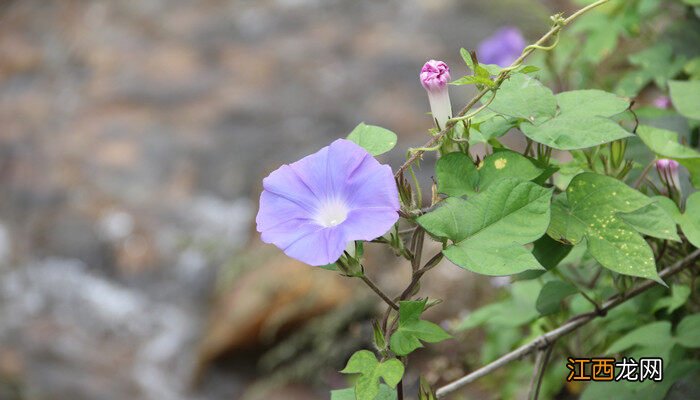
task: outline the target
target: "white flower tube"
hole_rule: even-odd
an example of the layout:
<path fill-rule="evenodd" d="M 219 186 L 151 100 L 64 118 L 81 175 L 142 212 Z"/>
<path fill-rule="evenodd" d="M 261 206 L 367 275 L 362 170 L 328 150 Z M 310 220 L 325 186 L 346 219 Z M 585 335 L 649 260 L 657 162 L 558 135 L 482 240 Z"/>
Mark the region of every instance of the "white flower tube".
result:
<path fill-rule="evenodd" d="M 452 111 L 447 84 L 450 79 L 449 67 L 443 61 L 429 60 L 422 68 L 419 76 L 422 85 L 428 94 L 432 115 L 436 124 L 438 129 L 443 129 L 448 121 L 452 116 Z"/>

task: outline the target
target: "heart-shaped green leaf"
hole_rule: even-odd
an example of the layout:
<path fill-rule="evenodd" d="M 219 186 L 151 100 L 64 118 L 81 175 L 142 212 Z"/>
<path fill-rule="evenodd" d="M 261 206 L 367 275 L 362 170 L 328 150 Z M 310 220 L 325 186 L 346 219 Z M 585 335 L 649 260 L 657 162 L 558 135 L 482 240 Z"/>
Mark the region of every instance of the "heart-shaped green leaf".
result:
<path fill-rule="evenodd" d="M 679 224 L 688 241 L 696 247 L 700 249 L 700 192 L 695 192 L 686 199 L 686 208 L 684 213 L 680 217 Z"/>
<path fill-rule="evenodd" d="M 438 160 L 436 167 L 436 173 L 439 192 L 451 196 L 471 195 L 484 190 L 492 183 L 503 178 L 517 178 L 523 180 L 531 180 L 537 178 L 544 171 L 530 160 L 518 153 L 508 150 L 502 150 L 488 156 L 476 167 L 468 156 L 462 153 L 449 153 Z"/>
<path fill-rule="evenodd" d="M 559 93 L 556 96 L 558 105 L 561 114 L 610 117 L 623 112 L 629 108 L 630 104 L 629 100 L 611 93 L 600 90 L 575 90 Z"/>
<path fill-rule="evenodd" d="M 556 99 L 551 90 L 542 84 L 537 80 L 525 74 L 515 74 L 510 76 L 507 80 L 503 82 L 497 91 L 495 97 L 488 107 L 492 111 L 502 115 L 525 119 L 534 123 L 541 120 L 550 118 L 554 116 L 556 112 Z"/>
<path fill-rule="evenodd" d="M 690 81 L 675 81 L 669 81 L 670 93 L 673 104 L 680 114 L 688 118 L 700 120 L 700 80 Z"/>
<path fill-rule="evenodd" d="M 355 394 L 357 400 L 374 400 L 380 391 L 380 379 L 383 379 L 386 384 L 394 389 L 402 377 L 404 372 L 404 366 L 402 362 L 396 359 L 390 359 L 382 362 L 378 361 L 376 357 L 371 351 L 365 350 L 361 350 L 354 353 L 349 360 L 345 368 L 339 372 L 347 374 L 360 374 L 355 385 Z"/>
<path fill-rule="evenodd" d="M 548 281 L 543 287 L 537 299 L 536 306 L 541 315 L 548 315 L 557 312 L 560 308 L 560 304 L 565 298 L 578 292 L 577 288 L 571 284 L 560 280 L 554 280 L 552 281 Z"/>
<path fill-rule="evenodd" d="M 362 147 L 374 156 L 380 155 L 389 151 L 397 144 L 397 135 L 394 133 L 382 127 L 361 123 L 348 135 L 347 139 L 357 144 Z"/>
<path fill-rule="evenodd" d="M 421 341 L 431 343 L 439 342 L 450 338 L 452 336 L 439 326 L 431 322 L 420 319 L 421 315 L 425 309 L 427 300 L 421 301 L 401 301 L 399 304 L 399 324 L 397 329 L 392 335 L 390 339 L 391 350 L 398 355 L 406 355 L 423 346 Z"/>
<path fill-rule="evenodd" d="M 451 197 L 445 200 L 442 205 L 433 211 L 418 218 L 418 223 L 432 235 L 450 239 L 455 243 L 447 247 L 443 252 L 447 258 L 457 265 L 475 272 L 488 275 L 510 275 L 530 269 L 543 269 L 533 255 L 521 246 L 539 238 L 546 230 L 549 223 L 551 190 L 532 183 L 510 178 L 505 178 L 494 182 L 483 191 L 467 200 Z"/>
<path fill-rule="evenodd" d="M 644 125 L 640 125 L 637 130 L 637 134 L 647 147 L 660 156 L 666 158 L 670 158 L 676 160 L 688 170 L 691 176 L 691 181 L 694 187 L 700 187 L 700 152 L 692 148 L 681 145 L 678 141 L 678 133 L 671 131 Z"/>
<path fill-rule="evenodd" d="M 582 149 L 618 140 L 632 135 L 620 126 L 617 122 L 605 117 L 586 115 L 575 113 L 564 113 L 539 125 L 523 122 L 520 126 L 521 131 L 532 140 L 560 150 Z"/>
<path fill-rule="evenodd" d="M 619 216 L 623 219 L 636 230 L 641 233 L 648 236 L 680 242 L 681 241 L 677 233 L 676 222 L 668 212 L 658 202 L 654 202 L 631 213 L 621 214 Z"/>

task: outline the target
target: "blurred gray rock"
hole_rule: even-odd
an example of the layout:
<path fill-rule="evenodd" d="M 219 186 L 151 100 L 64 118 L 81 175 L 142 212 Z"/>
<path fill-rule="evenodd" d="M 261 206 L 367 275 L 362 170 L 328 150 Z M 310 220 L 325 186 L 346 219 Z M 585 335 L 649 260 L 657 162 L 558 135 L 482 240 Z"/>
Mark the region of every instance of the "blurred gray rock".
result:
<path fill-rule="evenodd" d="M 221 366 L 209 372 L 214 378 L 194 393 L 187 392 L 195 340 L 201 333 L 218 270 L 248 242 L 258 240 L 252 227 L 261 178 L 281 164 L 295 160 L 350 132 L 361 121 L 384 126 L 400 134 L 398 148 L 382 159 L 396 166 L 404 159 L 406 148 L 424 143 L 430 123 L 426 96 L 416 77 L 421 65 L 430 57 L 449 61 L 455 77 L 466 71 L 459 58 L 459 47 L 472 47 L 503 23 L 534 26 L 537 34 L 546 27 L 548 13 L 535 0 L 461 1 L 451 0 L 355 1 L 327 0 L 149 0 L 127 1 L 89 0 L 9 0 L 0 4 L 0 283 L 0 397 L 19 392 L 34 399 L 80 400 L 123 399 L 233 399 L 250 380 Z M 470 95 L 470 88 L 452 88 L 455 108 Z M 430 160 L 426 159 L 421 177 L 427 183 Z M 309 387 L 292 391 L 307 399 Z"/>
<path fill-rule="evenodd" d="M 4 323 L 0 326 L 0 339 L 4 345 L 20 349 L 26 368 L 23 378 L 30 385 L 28 391 L 37 398 L 66 399 L 73 398 L 106 399 L 140 398 L 147 399 L 178 399 L 193 398 L 186 392 L 193 354 L 187 351 L 196 337 L 197 318 L 170 304 L 153 301 L 146 296 L 93 274 L 79 260 L 47 259 L 12 271 L 3 271 L 0 281 L 0 314 Z"/>

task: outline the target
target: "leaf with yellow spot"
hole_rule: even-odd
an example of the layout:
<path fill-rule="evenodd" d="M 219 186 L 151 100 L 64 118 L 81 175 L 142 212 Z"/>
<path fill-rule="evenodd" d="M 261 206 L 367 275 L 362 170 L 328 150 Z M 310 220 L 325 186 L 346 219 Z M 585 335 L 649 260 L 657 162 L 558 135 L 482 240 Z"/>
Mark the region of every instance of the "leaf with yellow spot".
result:
<path fill-rule="evenodd" d="M 508 150 L 501 150 L 485 158 L 476 167 L 467 155 L 462 153 L 451 153 L 444 156 L 438 161 L 436 168 L 438 191 L 449 196 L 455 196 L 472 195 L 485 190 L 491 183 L 504 178 L 514 178 L 526 181 L 534 179 L 542 174 L 543 169 L 537 166 L 529 159 L 518 153 Z"/>
<path fill-rule="evenodd" d="M 518 153 L 507 150 L 502 150 L 494 153 L 484 159 L 484 165 L 479 171 L 479 178 L 477 187 L 478 191 L 483 191 L 491 184 L 499 179 L 508 178 L 515 178 L 527 181 L 537 178 L 544 170 L 538 167 L 528 158 Z"/>
<path fill-rule="evenodd" d="M 552 207 L 552 220 L 547 233 L 553 238 L 560 241 L 575 244 L 585 239 L 590 254 L 604 267 L 621 274 L 651 279 L 663 284 L 656 270 L 653 252 L 647 243 L 637 230 L 622 217 L 622 213 L 632 213 L 646 207 L 654 201 L 620 181 L 610 177 L 587 172 L 578 175 L 572 179 L 566 191 L 566 198 L 558 196 Z"/>
<path fill-rule="evenodd" d="M 457 265 L 477 273 L 489 275 L 509 275 L 528 270 L 544 269 L 531 252 L 523 246 L 540 238 L 546 230 L 550 219 L 550 200 L 553 189 L 547 189 L 534 183 L 506 177 L 495 182 L 482 192 L 465 199 L 451 197 L 442 202 L 440 207 L 418 218 L 417 222 L 431 235 L 446 238 L 454 242 L 443 250 L 444 256 Z"/>
<path fill-rule="evenodd" d="M 673 202 L 666 197 L 657 196 L 657 200 L 644 207 L 630 213 L 620 215 L 624 220 L 640 233 L 652 237 L 680 242 L 680 238 L 677 233 L 677 228 L 676 223 L 671 215 L 666 210 L 659 202 L 667 200 Z"/>

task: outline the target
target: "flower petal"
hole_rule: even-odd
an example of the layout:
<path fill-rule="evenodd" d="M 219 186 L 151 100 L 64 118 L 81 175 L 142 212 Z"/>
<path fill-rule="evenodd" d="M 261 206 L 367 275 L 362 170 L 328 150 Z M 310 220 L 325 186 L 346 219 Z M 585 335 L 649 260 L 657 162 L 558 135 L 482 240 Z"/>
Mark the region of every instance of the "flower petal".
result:
<path fill-rule="evenodd" d="M 328 173 L 329 179 L 329 187 L 337 194 L 345 196 L 348 192 L 347 183 L 358 169 L 367 162 L 372 161 L 378 165 L 380 165 L 364 148 L 351 141 L 343 139 L 338 139 L 332 143 L 329 147 Z"/>
<path fill-rule="evenodd" d="M 261 232 L 261 238 L 263 242 L 273 244 L 283 250 L 284 250 L 298 240 L 303 237 L 317 232 L 325 228 L 312 221 L 299 219 L 292 219 L 280 223 L 270 228 L 266 229 Z"/>
<path fill-rule="evenodd" d="M 367 151 L 351 141 L 343 139 L 338 139 L 329 146 L 290 165 L 299 177 L 320 200 L 339 196 L 344 198 L 346 191 L 346 182 L 350 174 L 367 158 L 374 160 Z"/>
<path fill-rule="evenodd" d="M 264 190 L 261 194 L 260 199 L 260 207 L 256 219 L 257 228 L 258 232 L 263 232 L 283 223 L 292 220 L 312 220 L 312 214 L 298 203 L 268 191 Z"/>
<path fill-rule="evenodd" d="M 357 209 L 350 212 L 343 224 L 338 227 L 343 230 L 348 241 L 359 240 L 372 240 L 385 234 L 395 224 L 399 217 L 398 213 L 395 209 L 388 207 L 372 208 Z"/>
<path fill-rule="evenodd" d="M 396 211 L 399 210 L 398 191 L 390 166 L 380 164 L 373 158 L 368 158 L 359 166 L 348 180 L 346 189 L 348 194 L 346 200 L 350 208 L 354 209 L 370 207 L 385 207 L 390 208 Z"/>
<path fill-rule="evenodd" d="M 291 165 L 284 165 L 279 168 L 263 179 L 263 186 L 264 190 L 289 200 L 295 203 L 301 208 L 307 211 L 311 215 L 316 209 L 318 202 L 318 198 L 313 190 L 305 181 L 300 178 Z"/>
<path fill-rule="evenodd" d="M 334 228 L 323 228 L 309 234 L 302 236 L 293 243 L 284 249 L 285 254 L 291 257 L 313 266 L 320 266 L 335 262 L 343 254 L 348 242 L 345 237 L 344 231 L 336 227 Z"/>

